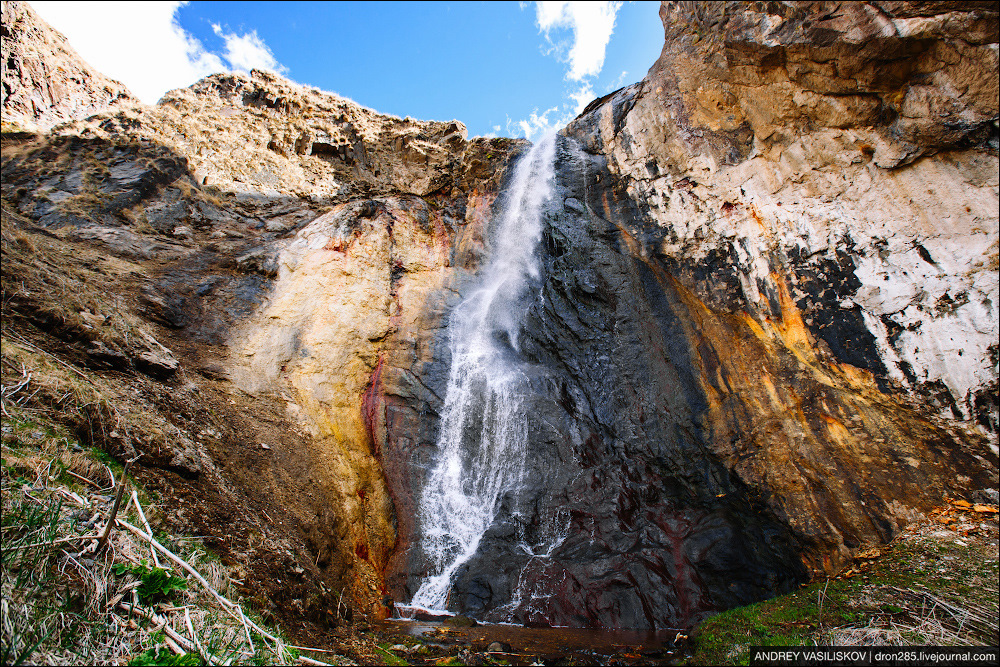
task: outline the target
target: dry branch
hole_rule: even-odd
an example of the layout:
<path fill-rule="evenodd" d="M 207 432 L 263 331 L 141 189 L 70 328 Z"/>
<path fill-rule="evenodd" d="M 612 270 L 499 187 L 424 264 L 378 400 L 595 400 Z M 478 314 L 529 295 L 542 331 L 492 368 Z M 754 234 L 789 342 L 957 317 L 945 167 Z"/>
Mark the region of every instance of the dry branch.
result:
<path fill-rule="evenodd" d="M 131 499 L 134 506 L 142 523 L 149 535 L 153 534 L 152 529 L 147 519 L 139 501 L 137 492 L 133 488 L 131 495 Z M 158 558 L 156 549 L 150 544 L 149 546 L 151 555 L 153 559 L 154 563 L 157 568 L 162 568 L 162 565 Z"/>
<path fill-rule="evenodd" d="M 39 542 L 22 545 L 16 545 L 2 548 L 4 551 L 8 551 L 59 544 L 79 540 L 89 540 L 98 539 L 99 535 L 83 535 L 81 536 L 74 536 Z"/>
<path fill-rule="evenodd" d="M 150 535 L 143 532 L 120 517 L 117 522 L 137 536 L 147 541 L 165 556 L 190 574 L 207 590 L 226 611 L 245 624 L 250 626 L 263 637 L 269 639 L 277 645 L 285 644 L 281 639 L 266 631 L 244 615 L 240 606 L 221 595 L 191 565 L 169 550 L 164 547 Z"/>
<path fill-rule="evenodd" d="M 162 626 L 163 631 L 169 640 L 173 640 L 182 649 L 181 653 L 194 651 L 194 647 L 191 641 L 174 630 L 165 619 L 153 612 L 125 602 L 119 602 L 118 607 L 124 610 L 142 617 L 154 623 L 158 626 Z"/>
<path fill-rule="evenodd" d="M 104 487 L 93 481 L 72 471 L 67 469 L 65 472 L 74 477 L 90 485 L 99 490 L 103 490 Z"/>
<path fill-rule="evenodd" d="M 126 463 L 122 475 L 122 479 L 115 497 L 114 503 L 108 519 L 106 528 L 99 541 L 95 552 L 95 556 L 101 554 L 106 545 L 111 533 L 115 526 L 115 521 L 120 505 L 123 493 L 127 485 L 126 478 L 127 472 L 133 461 L 131 460 Z"/>

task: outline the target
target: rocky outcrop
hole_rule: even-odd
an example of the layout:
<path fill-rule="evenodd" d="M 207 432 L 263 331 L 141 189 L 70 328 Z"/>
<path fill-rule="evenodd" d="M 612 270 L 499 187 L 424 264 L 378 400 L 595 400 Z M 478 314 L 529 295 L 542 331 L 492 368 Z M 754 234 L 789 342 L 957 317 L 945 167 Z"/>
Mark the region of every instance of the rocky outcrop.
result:
<path fill-rule="evenodd" d="M 982 437 L 927 415 L 901 395 L 882 393 L 872 375 L 841 361 L 814 341 L 786 285 L 778 281 L 768 316 L 707 301 L 688 283 L 694 270 L 713 271 L 684 257 L 663 258 L 644 251 L 640 225 L 649 224 L 643 210 L 616 181 L 601 157 L 585 153 L 574 140 L 564 139 L 558 151 L 556 192 L 547 206 L 538 294 L 519 340 L 529 394 L 527 401 L 529 443 L 522 488 L 507 495 L 476 553 L 455 575 L 450 608 L 479 618 L 535 624 L 645 628 L 688 627 L 709 613 L 787 591 L 815 574 L 840 570 L 858 552 L 889 540 L 915 515 L 950 497 L 996 484 L 996 459 Z M 410 460 L 405 474 L 387 469 L 391 487 L 410 489 L 430 450 L 408 444 L 409 430 L 396 431 L 387 423 L 388 460 Z M 409 597 L 420 583 L 423 567 L 418 550 L 405 551 L 406 540 L 389 583 L 396 596 Z"/>
<path fill-rule="evenodd" d="M 840 361 L 871 373 L 883 391 L 897 385 L 946 416 L 975 424 L 996 443 L 997 425 L 997 82 L 997 10 L 988 3 L 878 3 L 744 5 L 665 3 L 661 9 L 667 40 L 663 53 L 644 81 L 615 93 L 572 123 L 567 130 L 590 150 L 608 156 L 610 170 L 643 209 L 643 223 L 630 227 L 646 254 L 660 259 L 708 304 L 733 312 L 746 311 L 763 323 L 780 316 L 778 293 L 788 291 L 813 341 Z"/>
<path fill-rule="evenodd" d="M 892 539 L 901 525 L 942 499 L 997 484 L 997 252 L 996 13 L 990 6 L 665 3 L 662 12 L 668 38 L 663 54 L 646 79 L 594 103 L 564 131 L 557 167 L 557 193 L 547 211 L 539 295 L 521 337 L 522 356 L 530 368 L 528 486 L 508 496 L 475 555 L 455 575 L 450 608 L 480 617 L 540 624 L 657 628 L 689 625 L 710 612 L 776 594 L 817 573 L 837 572 L 861 549 Z M 404 539 L 390 587 L 405 599 L 418 587 L 425 566 Z M 419 470 L 428 455 L 410 446 L 395 451 Z M 411 490 L 419 481 L 388 471 L 391 486 Z M 405 432 L 389 433 L 388 442 L 404 442 Z"/>
<path fill-rule="evenodd" d="M 507 139 L 468 139 L 462 123 L 423 122 L 379 114 L 345 99 L 255 71 L 250 76 L 221 74 L 165 96 L 160 106 L 118 108 L 63 125 L 45 136 L 5 130 L 3 172 L 4 225 L 21 218 L 25 235 L 40 235 L 70 258 L 52 274 L 92 273 L 92 251 L 107 254 L 113 287 L 72 283 L 83 303 L 69 314 L 57 301 L 70 299 L 62 286 L 54 294 L 45 285 L 57 279 L 38 275 L 29 256 L 22 263 L 4 260 L 5 320 L 57 334 L 87 372 L 113 372 L 160 383 L 176 408 L 189 414 L 192 397 L 200 395 L 214 410 L 231 405 L 247 406 L 225 430 L 212 423 L 212 438 L 202 429 L 156 441 L 156 461 L 189 476 L 195 474 L 170 461 L 198 460 L 199 496 L 229 498 L 234 516 L 268 516 L 241 528 L 247 535 L 293 530 L 279 539 L 286 585 L 270 592 L 275 601 L 292 596 L 315 601 L 310 614 L 318 614 L 315 590 L 345 590 L 344 603 L 364 614 L 385 615 L 383 574 L 397 541 L 396 524 L 408 522 L 405 504 L 395 508 L 382 472 L 385 420 L 376 386 L 399 383 L 401 391 L 434 402 L 434 391 L 423 389 L 423 364 L 437 364 L 449 294 L 478 263 L 487 212 L 518 142 Z M 77 311 L 105 320 L 118 310 L 129 324 L 121 331 L 78 323 Z M 11 257 L 36 246 L 11 232 Z M 261 561 L 258 543 L 242 552 L 246 567 Z M 198 534 L 212 534 L 217 528 L 199 523 Z M 37 45 L 12 44 L 12 49 L 31 50 Z M 414 420 L 410 403 L 404 417 Z"/>
<path fill-rule="evenodd" d="M 47 130 L 60 123 L 85 118 L 103 110 L 136 104 L 137 100 L 122 84 L 93 71 L 68 44 L 65 38 L 41 19 L 27 3 L 5 0 L 2 4 L 2 84 L 2 112 L 4 120 L 26 130 Z"/>
<path fill-rule="evenodd" d="M 188 88 L 169 91 L 153 109 L 128 109 L 67 128 L 63 132 L 89 137 L 146 140 L 165 146 L 188 158 L 195 182 L 229 191 L 274 196 L 289 195 L 326 203 L 331 198 L 399 191 L 423 196 L 452 186 L 460 171 L 485 167 L 462 162 L 468 145 L 466 127 L 460 122 L 419 121 L 380 114 L 344 98 L 294 84 L 274 74 L 254 70 L 249 77 L 242 74 L 214 74 Z"/>
<path fill-rule="evenodd" d="M 997 173 L 995 61 L 997 14 L 992 9 L 898 5 L 737 5 L 664 3 L 667 46 L 646 80 L 596 102 L 564 131 L 585 149 L 575 156 L 570 142 L 560 149 L 560 194 L 548 212 L 541 297 L 525 330 L 525 355 L 536 367 L 529 480 L 540 480 L 504 505 L 476 555 L 457 577 L 453 607 L 477 614 L 499 613 L 533 623 L 654 627 L 689 624 L 707 612 L 783 591 L 811 573 L 837 571 L 859 548 L 891 539 L 901 524 L 942 498 L 997 484 Z M 936 58 L 950 46 L 970 55 L 953 63 Z M 931 114 L 914 99 L 952 99 Z"/>
<path fill-rule="evenodd" d="M 428 418 L 428 404 L 439 410 L 444 391 L 440 377 L 427 369 L 441 366 L 448 309 L 482 249 L 481 238 L 492 195 L 473 195 L 466 207 L 453 200 L 438 207 L 418 197 L 387 197 L 338 205 L 306 226 L 277 254 L 277 279 L 265 306 L 232 337 L 232 376 L 237 385 L 251 392 L 280 391 L 288 402 L 288 410 L 304 422 L 324 463 L 324 496 L 337 499 L 348 529 L 343 538 L 358 557 L 358 576 L 375 600 L 387 593 L 383 578 L 397 545 L 397 524 L 406 540 L 412 538 L 415 503 L 409 479 L 420 475 L 398 452 L 425 438 L 435 423 Z M 386 485 L 385 470 L 401 483 L 392 488 Z"/>

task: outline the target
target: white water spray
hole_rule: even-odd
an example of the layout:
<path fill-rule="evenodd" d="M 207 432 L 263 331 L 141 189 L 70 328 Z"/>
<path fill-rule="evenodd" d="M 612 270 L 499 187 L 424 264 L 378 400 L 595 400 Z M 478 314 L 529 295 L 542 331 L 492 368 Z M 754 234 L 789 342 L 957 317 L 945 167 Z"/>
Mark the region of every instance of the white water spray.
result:
<path fill-rule="evenodd" d="M 449 325 L 452 364 L 438 442 L 439 458 L 423 491 L 419 511 L 422 532 L 421 544 L 432 572 L 422 583 L 409 606 L 433 610 L 445 609 L 453 573 L 475 553 L 482 537 L 492 523 L 504 494 L 520 486 L 527 448 L 526 416 L 523 412 L 523 377 L 517 365 L 518 333 L 533 296 L 529 292 L 530 281 L 540 275 L 535 251 L 542 231 L 541 208 L 551 194 L 556 138 L 551 134 L 537 143 L 516 165 L 504 211 L 495 230 L 491 255 L 478 286 L 454 309 Z"/>

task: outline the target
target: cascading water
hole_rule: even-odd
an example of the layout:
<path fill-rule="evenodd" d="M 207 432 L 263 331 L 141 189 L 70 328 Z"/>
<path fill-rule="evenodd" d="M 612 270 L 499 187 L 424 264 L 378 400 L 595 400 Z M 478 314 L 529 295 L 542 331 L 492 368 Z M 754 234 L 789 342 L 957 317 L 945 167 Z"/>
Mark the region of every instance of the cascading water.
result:
<path fill-rule="evenodd" d="M 452 363 L 438 444 L 439 457 L 424 489 L 420 503 L 421 545 L 431 570 L 412 599 L 410 606 L 433 610 L 445 609 L 453 573 L 475 553 L 482 537 L 492 523 L 504 494 L 516 490 L 521 480 L 527 448 L 526 417 L 523 413 L 523 377 L 518 366 L 518 333 L 533 296 L 529 287 L 540 271 L 535 252 L 542 230 L 541 209 L 552 192 L 556 139 L 552 134 L 538 142 L 517 164 L 499 223 L 494 230 L 492 252 L 477 287 L 452 311 L 449 327 Z"/>

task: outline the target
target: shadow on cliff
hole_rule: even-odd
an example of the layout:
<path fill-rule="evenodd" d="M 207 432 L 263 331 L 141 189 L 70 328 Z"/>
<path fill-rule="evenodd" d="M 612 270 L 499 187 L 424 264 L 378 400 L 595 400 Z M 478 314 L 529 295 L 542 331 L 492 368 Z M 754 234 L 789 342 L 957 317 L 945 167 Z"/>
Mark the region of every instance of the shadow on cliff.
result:
<path fill-rule="evenodd" d="M 34 396 L 32 405 L 74 428 L 85 443 L 102 449 L 121 462 L 139 456 L 132 473 L 147 488 L 159 494 L 169 529 L 201 535 L 228 566 L 246 573 L 242 591 L 265 617 L 279 618 L 294 635 L 308 618 L 323 627 L 350 619 L 353 601 L 339 592 L 352 588 L 355 553 L 344 539 L 345 519 L 316 482 L 326 472 L 310 450 L 310 439 L 286 413 L 284 401 L 269 395 L 251 396 L 235 389 L 227 379 L 225 344 L 231 330 L 265 302 L 275 272 L 267 261 L 279 236 L 293 232 L 296 225 L 267 230 L 264 219 L 309 207 L 293 197 L 232 197 L 195 184 L 185 158 L 152 142 L 116 143 L 102 139 L 3 133 L 3 313 L 4 361 L 56 359 L 72 381 L 83 383 L 95 400 L 81 406 L 45 389 Z"/>

